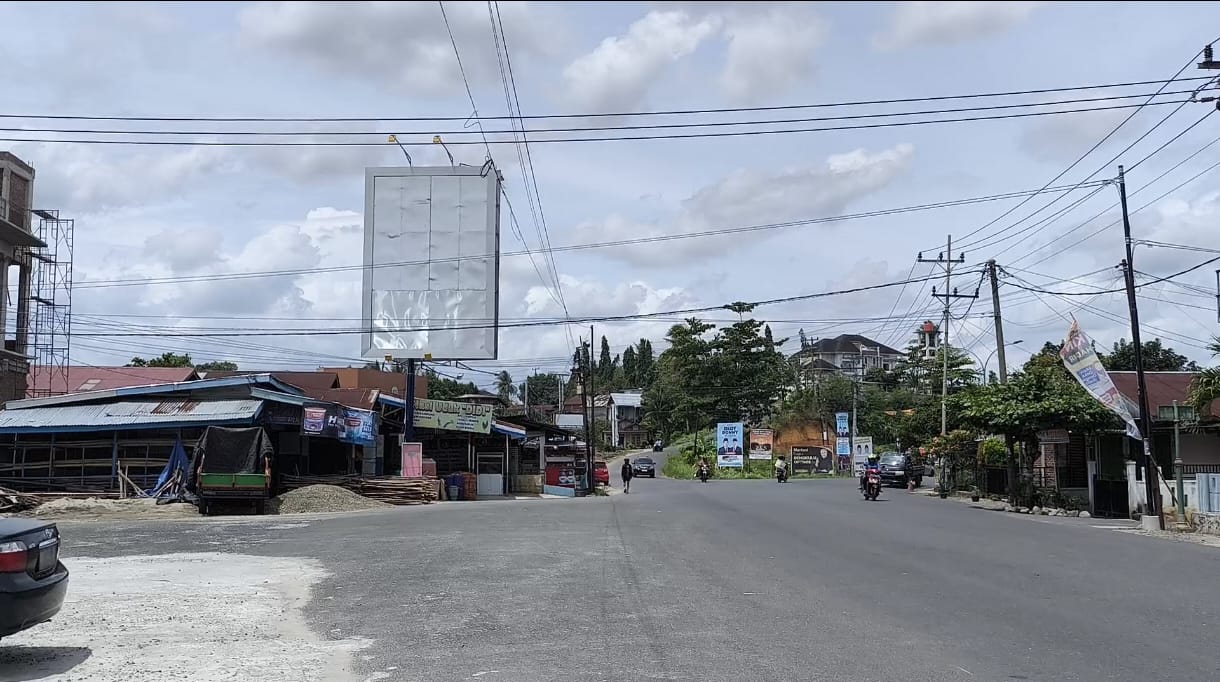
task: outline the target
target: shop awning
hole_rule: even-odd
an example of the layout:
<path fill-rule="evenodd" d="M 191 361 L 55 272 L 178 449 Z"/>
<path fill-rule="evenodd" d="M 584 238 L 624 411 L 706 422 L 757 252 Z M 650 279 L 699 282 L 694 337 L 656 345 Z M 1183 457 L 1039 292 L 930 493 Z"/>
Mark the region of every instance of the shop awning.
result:
<path fill-rule="evenodd" d="M 40 407 L 0 411 L 0 433 L 54 433 L 175 428 L 212 425 L 246 425 L 254 423 L 262 407 L 261 400 L 189 401 L 178 400 Z"/>
<path fill-rule="evenodd" d="M 496 420 L 492 424 L 492 431 L 509 437 L 515 439 L 526 439 L 526 428 L 517 425 Z"/>

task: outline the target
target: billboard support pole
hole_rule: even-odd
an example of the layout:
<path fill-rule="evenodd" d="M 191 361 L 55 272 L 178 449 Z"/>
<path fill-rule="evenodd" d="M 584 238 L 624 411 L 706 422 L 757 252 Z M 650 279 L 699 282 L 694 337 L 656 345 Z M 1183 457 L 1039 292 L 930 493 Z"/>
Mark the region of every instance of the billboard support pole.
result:
<path fill-rule="evenodd" d="M 415 442 L 414 418 L 415 414 L 416 386 L 415 375 L 416 377 L 416 360 L 412 359 L 408 359 L 406 363 L 406 397 L 404 409 L 403 442 Z"/>

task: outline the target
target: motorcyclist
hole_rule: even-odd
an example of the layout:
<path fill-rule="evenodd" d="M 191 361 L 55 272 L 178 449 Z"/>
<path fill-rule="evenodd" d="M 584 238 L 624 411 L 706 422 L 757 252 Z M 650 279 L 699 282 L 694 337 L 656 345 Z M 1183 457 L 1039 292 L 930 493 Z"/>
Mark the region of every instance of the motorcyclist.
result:
<path fill-rule="evenodd" d="M 706 458 L 707 457 L 701 457 L 697 465 L 696 470 L 696 475 L 699 476 L 706 475 L 710 476 L 710 466 Z"/>
<path fill-rule="evenodd" d="M 879 470 L 879 464 L 880 456 L 875 453 L 870 453 L 867 458 L 866 464 L 861 473 L 859 481 L 859 490 L 864 491 L 869 470 Z"/>
<path fill-rule="evenodd" d="M 774 468 L 777 479 L 781 480 L 787 477 L 787 470 L 788 464 L 784 456 L 780 454 L 774 463 Z"/>

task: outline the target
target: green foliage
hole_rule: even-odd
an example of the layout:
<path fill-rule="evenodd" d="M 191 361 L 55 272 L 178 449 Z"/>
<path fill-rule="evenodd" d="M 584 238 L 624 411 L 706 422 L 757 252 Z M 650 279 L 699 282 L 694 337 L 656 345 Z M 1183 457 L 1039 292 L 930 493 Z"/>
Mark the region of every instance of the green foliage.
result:
<path fill-rule="evenodd" d="M 980 443 L 979 448 L 979 458 L 981 463 L 987 466 L 1001 466 L 1007 463 L 1008 459 L 1008 455 L 1006 447 L 1003 441 L 995 438 L 989 438 Z"/>
<path fill-rule="evenodd" d="M 1142 342 L 1142 359 L 1146 371 L 1195 371 L 1199 369 L 1197 364 L 1170 348 L 1163 346 L 1159 337 L 1152 340 Z M 1113 346 L 1110 353 L 1099 353 L 1099 357 L 1107 370 L 1114 371 L 1135 371 L 1135 345 L 1125 339 L 1119 339 Z"/>
<path fill-rule="evenodd" d="M 428 379 L 428 395 L 429 399 L 451 401 L 462 395 L 477 393 L 479 389 L 473 382 L 465 382 L 440 375 L 430 368 L 425 368 L 424 373 Z"/>
<path fill-rule="evenodd" d="M 1007 383 L 976 387 L 958 396 L 955 401 L 963 424 L 983 432 L 1002 434 L 1026 441 L 1033 439 L 1037 431 L 1054 428 L 1092 431 L 1116 426 L 1117 417 L 1083 389 L 1060 364 L 1051 366 L 1040 361 L 1031 361 L 1023 371 L 1012 376 Z"/>
<path fill-rule="evenodd" d="M 693 318 L 671 328 L 667 338 L 671 345 L 657 360 L 654 380 L 644 392 L 644 405 L 649 426 L 664 436 L 721 421 L 744 421 L 751 424 L 765 423 L 790 376 L 786 363 L 778 348 L 782 341 L 768 340 L 764 323 L 748 318 L 721 329 L 697 319 Z"/>
<path fill-rule="evenodd" d="M 917 344 L 911 344 L 907 350 L 907 357 L 898 373 L 898 380 L 905 386 L 921 393 L 938 394 L 942 391 L 942 378 L 945 374 L 946 351 L 948 356 L 948 388 L 950 393 L 955 393 L 979 382 L 979 374 L 974 361 L 965 350 L 952 346 L 938 348 L 935 358 L 925 358 L 921 347 Z"/>
<path fill-rule="evenodd" d="M 203 371 L 238 371 L 238 365 L 231 361 L 220 360 L 195 364 L 189 354 L 177 354 L 167 351 L 160 356 L 148 359 L 136 356 L 125 366 L 132 367 L 173 368 L 193 368 Z"/>
<path fill-rule="evenodd" d="M 506 371 L 502 371 L 497 374 L 495 387 L 497 395 L 503 403 L 510 404 L 516 396 L 518 390 L 511 375 Z"/>
<path fill-rule="evenodd" d="M 1189 402 L 1194 409 L 1200 420 L 1205 420 L 1210 413 L 1210 409 L 1214 401 L 1220 398 L 1220 367 L 1211 367 L 1201 371 L 1192 383 Z M 1209 350 L 1215 355 L 1220 356 L 1220 337 L 1215 337 L 1209 346 Z"/>
<path fill-rule="evenodd" d="M 531 407 L 542 405 L 555 405 L 561 402 L 560 389 L 562 378 L 558 373 L 539 373 L 530 376 L 527 381 L 523 381 L 518 387 L 518 396 Z"/>

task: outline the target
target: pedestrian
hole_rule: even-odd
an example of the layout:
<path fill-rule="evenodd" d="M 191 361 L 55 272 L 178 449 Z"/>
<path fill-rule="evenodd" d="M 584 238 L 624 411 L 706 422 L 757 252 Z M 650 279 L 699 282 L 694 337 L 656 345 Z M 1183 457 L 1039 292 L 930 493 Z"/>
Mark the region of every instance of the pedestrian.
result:
<path fill-rule="evenodd" d="M 629 493 L 630 483 L 633 476 L 633 472 L 630 459 L 625 458 L 621 470 L 621 475 L 624 485 L 624 493 Z"/>

